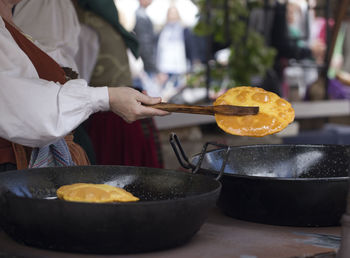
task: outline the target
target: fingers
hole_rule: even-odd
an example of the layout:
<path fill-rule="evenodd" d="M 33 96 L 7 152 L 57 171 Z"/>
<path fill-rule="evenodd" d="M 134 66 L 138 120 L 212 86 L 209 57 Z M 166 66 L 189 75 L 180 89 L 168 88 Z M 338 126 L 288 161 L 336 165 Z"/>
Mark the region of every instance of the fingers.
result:
<path fill-rule="evenodd" d="M 140 105 L 140 110 L 139 110 L 142 115 L 140 116 L 146 116 L 142 118 L 158 115 L 156 116 L 162 116 L 170 114 L 169 112 L 154 108 L 150 107 L 147 107 L 143 105 Z M 161 98 L 159 97 L 152 97 L 142 94 L 138 96 L 138 101 L 139 101 L 143 104 L 149 105 L 161 103 Z"/>
<path fill-rule="evenodd" d="M 142 105 L 140 107 L 140 117 L 144 118 L 154 116 L 162 116 L 169 115 L 170 113 L 166 111 L 150 107 L 146 107 Z"/>
<path fill-rule="evenodd" d="M 139 107 L 133 112 L 129 114 L 124 114 L 126 113 L 119 114 L 126 122 L 131 123 L 137 120 L 148 118 L 155 116 L 162 116 L 169 115 L 170 113 L 166 111 L 161 110 L 149 107 L 144 107 L 146 106 L 139 105 Z"/>
<path fill-rule="evenodd" d="M 161 116 L 168 115 L 169 112 L 142 105 L 142 104 L 146 104 L 150 105 L 160 103 L 162 98 L 158 97 L 154 98 L 141 93 L 131 88 L 123 87 L 119 87 L 117 88 L 109 88 L 110 106 L 110 110 L 122 117 L 126 122 L 130 123 L 136 120 L 156 116 Z"/>
<path fill-rule="evenodd" d="M 161 102 L 161 98 L 159 97 L 151 97 L 141 93 L 137 96 L 137 100 L 141 102 L 142 103 L 150 105 L 153 104 L 157 104 Z"/>
<path fill-rule="evenodd" d="M 144 118 L 152 116 L 164 116 L 170 114 L 169 112 L 154 108 L 141 105 L 139 111 L 143 119 Z M 149 105 L 161 103 L 161 97 L 151 97 L 144 94 L 139 94 L 141 95 L 137 96 L 137 100 L 143 104 Z"/>

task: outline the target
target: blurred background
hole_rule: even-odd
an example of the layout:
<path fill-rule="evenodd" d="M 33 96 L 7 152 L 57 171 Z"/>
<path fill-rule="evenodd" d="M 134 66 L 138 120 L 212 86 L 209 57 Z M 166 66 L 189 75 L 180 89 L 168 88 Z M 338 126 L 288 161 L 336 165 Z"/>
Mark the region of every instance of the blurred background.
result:
<path fill-rule="evenodd" d="M 170 151 L 167 143 L 168 133 L 174 130 L 181 134 L 191 153 L 200 152 L 200 145 L 210 140 L 218 141 L 231 145 L 240 145 L 256 143 L 283 143 L 350 144 L 349 109 L 350 86 L 349 29 L 348 1 L 310 0 L 238 0 L 152 0 L 145 10 L 153 24 L 154 34 L 154 60 L 155 70 L 142 77 L 143 89 L 153 96 L 160 96 L 167 102 L 183 104 L 209 104 L 231 87 L 246 85 L 261 87 L 275 93 L 291 102 L 296 112 L 296 119 L 289 127 L 279 134 L 261 138 L 237 137 L 223 133 L 217 127 L 213 118 L 178 114 L 173 114 L 170 118 L 155 119 L 164 143 L 163 148 L 164 152 Z M 123 17 L 123 24 L 132 31 L 135 27 L 137 10 L 140 6 L 140 0 L 116 0 L 115 3 Z"/>

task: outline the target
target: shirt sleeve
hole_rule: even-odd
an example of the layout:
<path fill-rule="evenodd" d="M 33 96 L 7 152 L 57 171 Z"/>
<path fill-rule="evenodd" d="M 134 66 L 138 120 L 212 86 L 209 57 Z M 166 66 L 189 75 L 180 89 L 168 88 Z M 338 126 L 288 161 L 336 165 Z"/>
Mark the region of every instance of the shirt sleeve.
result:
<path fill-rule="evenodd" d="M 0 127 L 0 137 L 4 138 L 13 142 L 32 147 L 41 147 L 47 144 L 51 143 L 64 136 L 73 130 L 93 113 L 99 111 L 105 111 L 109 109 L 109 100 L 107 87 L 103 87 L 93 88 L 88 86 L 85 80 L 79 79 L 69 81 L 63 85 L 38 78 L 36 71 L 29 59 L 17 45 L 5 27 L 2 19 L 0 19 L 0 108 L 1 112 Z"/>

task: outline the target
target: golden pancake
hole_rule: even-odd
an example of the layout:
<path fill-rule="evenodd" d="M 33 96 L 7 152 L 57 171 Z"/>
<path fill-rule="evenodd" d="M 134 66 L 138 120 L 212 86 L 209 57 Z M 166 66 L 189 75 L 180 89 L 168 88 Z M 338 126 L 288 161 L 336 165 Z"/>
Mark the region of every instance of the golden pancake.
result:
<path fill-rule="evenodd" d="M 100 203 L 115 202 L 129 202 L 138 201 L 139 199 L 128 192 L 121 188 L 103 184 L 76 183 L 77 184 L 65 185 L 60 187 L 56 192 L 59 199 L 62 199 L 67 201 L 86 202 Z"/>
<path fill-rule="evenodd" d="M 259 106 L 259 113 L 255 115 L 241 116 L 229 116 L 217 114 L 214 116 L 219 127 L 226 132 L 235 135 L 260 137 L 276 133 L 282 130 L 294 120 L 295 114 L 294 110 L 289 102 L 281 98 L 276 94 L 257 87 L 242 86 L 229 89 L 228 91 L 216 99 L 213 105 L 226 105 L 249 106 Z"/>

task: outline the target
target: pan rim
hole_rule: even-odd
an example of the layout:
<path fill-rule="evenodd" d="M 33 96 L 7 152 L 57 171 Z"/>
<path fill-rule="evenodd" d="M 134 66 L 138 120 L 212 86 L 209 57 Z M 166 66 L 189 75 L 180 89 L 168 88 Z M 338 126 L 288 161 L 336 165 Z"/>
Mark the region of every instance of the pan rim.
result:
<path fill-rule="evenodd" d="M 227 145 L 227 147 L 220 147 L 206 152 L 218 151 L 217 150 L 225 149 L 228 147 L 230 147 L 232 149 L 244 148 L 259 147 L 292 147 L 290 146 L 299 147 L 346 147 L 350 149 L 350 145 L 342 144 L 270 144 L 262 143 L 264 144 L 260 144 L 240 145 Z M 192 155 L 192 157 L 200 154 L 201 153 L 196 153 L 198 154 Z"/>
<path fill-rule="evenodd" d="M 288 182 L 309 181 L 315 183 L 334 182 L 345 181 L 349 180 L 350 176 L 342 177 L 325 177 L 303 178 L 279 177 L 257 176 L 244 175 L 240 174 L 235 174 L 224 172 L 222 178 L 226 177 L 235 178 L 240 178 L 252 180 L 273 181 L 290 181 Z M 233 149 L 246 149 L 260 147 L 258 148 L 269 147 L 275 148 L 278 147 L 311 147 L 318 148 L 325 147 L 330 148 L 334 147 L 349 148 L 350 151 L 350 145 L 340 144 L 254 144 L 252 145 L 247 145 L 227 146 Z M 193 163 L 193 159 L 199 157 L 201 153 L 198 153 L 191 156 L 190 161 L 191 168 L 195 168 L 197 166 Z M 200 168 L 214 175 L 218 175 L 220 173 L 217 171 L 211 170 L 207 168 Z M 210 153 L 212 152 L 226 149 L 226 147 L 222 147 L 214 149 L 205 152 Z"/>
<path fill-rule="evenodd" d="M 217 188 L 209 192 L 191 196 L 178 198 L 174 199 L 160 200 L 140 201 L 132 202 L 124 202 L 116 203 L 118 202 L 108 203 L 98 203 L 88 202 L 68 201 L 57 199 L 53 200 L 40 198 L 34 198 L 22 196 L 19 196 L 11 192 L 11 198 L 26 200 L 45 202 L 59 201 L 60 202 L 65 203 L 68 205 L 77 205 L 88 206 L 97 205 L 107 207 L 134 206 L 147 206 L 154 205 L 165 204 L 169 202 L 175 203 L 179 202 L 188 201 L 192 199 L 205 198 L 203 197 L 215 195 L 220 193 L 222 186 L 221 182 L 219 182 L 220 184 Z"/>
<path fill-rule="evenodd" d="M 135 168 L 148 170 L 152 169 L 159 171 L 165 171 L 171 173 L 180 173 L 187 176 L 203 178 L 205 180 L 209 180 L 214 184 L 212 190 L 207 192 L 196 194 L 190 196 L 175 198 L 177 199 L 155 200 L 142 200 L 135 202 L 123 202 L 103 203 L 83 202 L 67 201 L 59 199 L 58 198 L 53 200 L 48 199 L 31 197 L 25 196 L 20 196 L 14 193 L 8 189 L 6 189 L 6 184 L 0 180 L 0 187 L 4 186 L 5 190 L 1 192 L 0 191 L 0 195 L 5 194 L 10 192 L 12 198 L 44 202 L 50 202 L 55 201 L 64 202 L 68 205 L 72 205 L 76 204 L 83 205 L 97 205 L 114 207 L 125 206 L 144 206 L 164 204 L 168 202 L 181 202 L 199 198 L 203 198 L 219 194 L 222 188 L 222 183 L 219 181 L 204 175 L 192 173 L 170 169 L 154 168 L 144 167 L 131 166 L 113 165 L 92 165 L 88 166 L 79 166 L 57 167 L 50 167 L 50 169 L 62 169 L 62 170 L 73 167 L 77 168 L 78 167 L 82 168 L 87 167 L 94 167 L 98 168 L 105 167 L 131 168 Z M 17 176 L 13 173 L 20 173 L 24 171 L 28 172 L 28 168 L 23 170 L 13 170 L 0 173 L 0 179 L 9 175 Z M 36 168 L 32 170 L 38 171 L 43 170 L 49 168 Z"/>
<path fill-rule="evenodd" d="M 224 173 L 223 177 L 224 176 L 235 178 L 241 178 L 253 180 L 257 180 L 258 179 L 267 181 L 270 180 L 274 180 L 295 182 L 300 181 L 307 181 L 316 183 L 333 182 L 345 181 L 349 180 L 349 176 L 347 177 L 326 177 L 322 178 L 318 177 L 312 178 L 296 178 L 276 177 L 256 176 L 243 175 L 237 174 Z M 210 172 L 216 175 L 219 173 L 216 173 Z"/>

